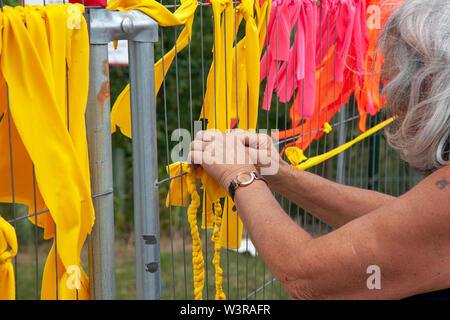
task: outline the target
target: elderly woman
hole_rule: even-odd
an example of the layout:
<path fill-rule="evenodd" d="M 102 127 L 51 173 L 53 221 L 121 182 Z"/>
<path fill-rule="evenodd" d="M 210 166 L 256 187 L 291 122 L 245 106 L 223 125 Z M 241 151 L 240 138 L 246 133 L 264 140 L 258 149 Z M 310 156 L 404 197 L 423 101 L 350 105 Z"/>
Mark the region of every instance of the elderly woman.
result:
<path fill-rule="evenodd" d="M 450 163 L 449 159 L 450 139 L 450 0 L 405 0 L 385 25 L 380 42 L 386 63 L 383 69 L 387 84 L 384 88 L 387 100 L 386 113 L 398 116 L 386 132 L 387 139 L 411 166 L 429 175 L 408 192 L 397 198 L 381 193 L 338 184 L 311 173 L 295 169 L 281 159 L 267 136 L 240 131 L 228 134 L 201 131 L 191 145 L 190 159 L 194 165 L 200 165 L 211 175 L 233 196 L 239 215 L 260 255 L 275 276 L 292 297 L 299 299 L 398 299 L 412 296 L 421 297 L 450 297 L 450 275 Z M 280 193 L 335 229 L 326 235 L 314 239 L 291 219 L 278 204 L 271 191 Z M 260 175 L 263 165 L 279 164 L 276 174 Z M 224 163 L 222 155 L 235 160 Z M 243 158 L 252 160 L 242 164 L 237 160 Z"/>

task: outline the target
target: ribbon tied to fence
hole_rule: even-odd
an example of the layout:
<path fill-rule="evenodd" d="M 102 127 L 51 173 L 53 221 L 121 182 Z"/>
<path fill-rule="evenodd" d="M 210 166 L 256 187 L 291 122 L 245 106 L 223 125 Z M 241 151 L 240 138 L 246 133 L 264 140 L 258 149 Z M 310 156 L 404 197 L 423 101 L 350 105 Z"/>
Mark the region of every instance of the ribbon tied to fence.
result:
<path fill-rule="evenodd" d="M 175 177 L 171 179 L 168 195 L 166 199 L 166 206 L 174 205 L 177 206 L 186 206 L 188 201 L 189 195 L 191 200 L 187 210 L 188 221 L 190 225 L 191 234 L 193 243 L 192 254 L 194 289 L 194 296 L 196 300 L 201 300 L 204 283 L 204 262 L 202 252 L 202 247 L 197 224 L 197 216 L 200 205 L 200 197 L 197 191 L 196 180 L 200 179 L 208 194 L 207 196 L 214 205 L 214 229 L 212 239 L 214 246 L 214 251 L 213 263 L 215 267 L 216 291 L 216 300 L 222 300 L 227 299 L 222 288 L 222 276 L 223 272 L 220 266 L 220 253 L 221 245 L 219 241 L 219 232 L 221 224 L 222 207 L 219 200 L 227 194 L 214 178 L 201 168 L 192 171 L 185 162 L 171 163 L 167 168 L 170 177 Z"/>

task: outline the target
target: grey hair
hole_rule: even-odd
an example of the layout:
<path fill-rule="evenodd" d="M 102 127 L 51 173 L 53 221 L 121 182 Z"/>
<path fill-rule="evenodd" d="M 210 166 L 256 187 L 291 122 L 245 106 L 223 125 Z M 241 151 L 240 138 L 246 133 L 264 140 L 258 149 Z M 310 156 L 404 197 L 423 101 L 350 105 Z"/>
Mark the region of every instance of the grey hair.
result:
<path fill-rule="evenodd" d="M 379 42 L 385 61 L 383 68 L 383 74 L 393 75 L 387 82 L 383 89 L 386 96 L 387 105 L 385 109 L 388 116 L 397 116 L 396 120 L 385 131 L 389 144 L 400 151 L 401 157 L 417 170 L 424 173 L 429 173 L 450 164 L 450 12 L 450 0 L 405 0 L 402 4 L 396 9 L 386 23 L 380 35 Z"/>

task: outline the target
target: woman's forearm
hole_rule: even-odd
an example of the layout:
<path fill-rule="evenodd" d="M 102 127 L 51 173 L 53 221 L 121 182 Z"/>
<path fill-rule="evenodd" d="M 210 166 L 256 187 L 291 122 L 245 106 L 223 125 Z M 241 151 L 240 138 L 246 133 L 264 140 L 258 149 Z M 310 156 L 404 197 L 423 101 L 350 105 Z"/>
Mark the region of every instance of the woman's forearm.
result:
<path fill-rule="evenodd" d="M 380 207 L 395 198 L 394 197 L 374 191 L 339 184 L 314 174 L 296 169 L 284 162 L 281 162 L 278 175 L 265 177 L 269 183 L 271 190 L 283 195 L 322 221 L 335 228 L 339 227 L 354 219 Z"/>
<path fill-rule="evenodd" d="M 297 258 L 296 254 L 300 247 L 312 239 L 310 235 L 297 225 L 286 213 L 280 206 L 265 183 L 261 181 L 256 181 L 246 187 L 241 187 L 236 190 L 234 201 L 235 200 L 237 211 L 251 239 L 264 261 L 276 278 L 282 282 L 289 280 L 289 275 L 294 274 L 294 266 L 297 266 L 296 260 Z"/>

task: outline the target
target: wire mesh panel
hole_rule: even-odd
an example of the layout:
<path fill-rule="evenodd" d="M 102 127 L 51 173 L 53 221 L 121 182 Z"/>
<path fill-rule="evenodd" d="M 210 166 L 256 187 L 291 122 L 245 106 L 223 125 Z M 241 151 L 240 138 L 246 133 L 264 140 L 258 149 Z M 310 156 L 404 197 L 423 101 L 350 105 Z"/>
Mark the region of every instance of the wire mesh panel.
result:
<path fill-rule="evenodd" d="M 187 207 L 171 206 L 171 195 L 168 186 L 171 181 L 181 177 L 169 175 L 164 168 L 177 159 L 186 159 L 187 154 L 180 154 L 179 144 L 185 140 L 176 132 L 185 129 L 192 140 L 198 130 L 207 128 L 205 121 L 200 120 L 207 84 L 208 71 L 214 60 L 213 18 L 210 3 L 200 3 L 195 16 L 192 37 L 187 48 L 177 53 L 157 96 L 158 130 L 159 178 L 158 184 L 162 201 L 160 205 L 161 227 L 161 237 L 162 299 L 194 299 L 194 291 L 192 257 L 192 244 L 187 217 Z M 338 183 L 379 191 L 396 196 L 408 190 L 422 178 L 410 170 L 407 164 L 401 161 L 397 153 L 388 146 L 381 132 L 377 133 L 327 161 L 308 170 Z M 228 299 L 289 299 L 289 295 L 276 280 L 257 253 L 244 228 L 242 245 L 238 251 L 222 247 L 220 264 L 223 270 L 223 289 Z M 307 130 L 292 138 L 275 141 L 281 151 L 296 138 L 311 139 L 308 149 L 303 151 L 308 158 L 328 151 L 351 140 L 360 134 L 358 126 L 360 115 L 356 106 L 356 101 L 353 96 L 347 103 L 335 102 L 333 116 L 329 122 L 332 130 L 316 141 L 312 136 L 313 130 Z M 294 98 L 286 102 L 280 102 L 275 98 L 269 111 L 259 110 L 257 130 L 288 129 L 292 126 L 289 114 Z M 282 196 L 274 194 L 288 215 L 315 238 L 332 231 L 332 228 Z M 213 230 L 201 228 L 199 224 L 204 261 L 205 281 L 203 295 L 204 299 L 215 299 L 215 271 L 212 262 L 214 253 Z M 178 37 L 181 26 L 160 29 L 160 40 L 155 49 L 155 56 L 163 57 Z M 331 28 L 329 16 L 324 16 L 321 33 L 326 35 L 328 41 L 318 46 L 328 46 L 336 42 L 336 28 Z M 235 25 L 227 31 L 235 33 L 234 51 L 224 53 L 237 56 L 237 44 L 244 35 L 244 27 Z M 368 120 L 367 126 L 371 127 L 382 121 L 380 114 Z M 165 3 L 172 11 L 179 7 L 179 2 Z M 334 65 L 330 63 L 327 67 L 327 74 L 333 74 Z M 239 3 L 233 3 L 233 8 L 235 16 Z M 261 81 L 261 88 L 265 85 L 267 78 Z M 169 203 L 168 207 L 164 206 L 166 196 Z M 260 105 L 264 97 L 261 89 Z M 238 94 L 232 98 L 240 102 Z M 334 197 L 325 193 L 323 197 Z M 236 67 L 233 73 L 239 72 Z"/>
<path fill-rule="evenodd" d="M 199 2 L 195 14 L 192 35 L 186 48 L 178 51 L 177 40 L 184 26 L 166 27 L 159 29 L 159 40 L 155 45 L 155 61 L 164 56 L 174 47 L 175 53 L 171 67 L 162 65 L 164 77 L 156 101 L 158 179 L 156 183 L 159 193 L 160 238 L 155 241 L 160 247 L 161 299 L 194 299 L 192 253 L 192 241 L 186 206 L 180 207 L 172 205 L 173 196 L 169 190 L 170 183 L 181 176 L 170 176 L 165 168 L 178 159 L 185 159 L 187 155 L 181 151 L 180 144 L 194 138 L 197 131 L 207 127 L 206 121 L 200 120 L 207 87 L 207 78 L 215 56 L 214 23 L 212 8 L 209 2 Z M 381 132 L 377 133 L 323 163 L 308 170 L 336 182 L 398 196 L 406 192 L 422 178 L 411 170 L 387 144 Z M 19 251 L 13 262 L 15 276 L 16 298 L 21 299 L 39 299 L 41 295 L 42 274 L 45 262 L 52 263 L 52 257 L 47 258 L 51 245 L 44 237 L 42 229 L 37 226 L 37 217 L 49 210 L 38 210 L 36 197 L 32 206 L 21 205 L 15 194 L 17 170 L 23 169 L 14 167 L 14 140 L 11 134 L 11 123 L 8 103 L 7 111 L 0 115 L 0 126 L 8 126 L 7 148 L 2 149 L 1 156 L 10 159 L 10 173 L 8 177 L 12 192 L 11 202 L 0 204 L 0 213 L 15 229 L 18 237 Z M 290 299 L 288 295 L 261 259 L 244 228 L 239 250 L 222 248 L 220 252 L 220 265 L 223 271 L 223 291 L 228 299 Z M 360 115 L 357 108 L 356 100 L 353 95 L 347 102 L 337 100 L 325 116 L 332 130 L 317 139 L 313 138 L 314 133 L 325 131 L 323 127 L 306 129 L 292 137 L 275 141 L 280 151 L 297 139 L 309 140 L 308 148 L 303 151 L 308 158 L 324 153 L 358 136 Z M 134 210 L 129 198 L 133 191 L 130 155 L 132 142 L 116 133 L 112 138 L 113 144 L 116 228 L 127 234 L 132 233 L 138 223 L 127 220 L 127 215 Z M 288 130 L 292 125 L 290 110 L 295 98 L 282 103 L 276 97 L 271 99 L 270 110 L 259 110 L 256 130 Z M 216 291 L 216 272 L 212 262 L 214 254 L 213 230 L 201 227 L 199 218 L 200 237 L 204 262 L 204 281 L 203 298 L 214 299 Z M 274 194 L 281 206 L 292 219 L 315 238 L 332 231 L 332 228 L 282 196 Z M 118 297 L 128 299 L 136 297 L 134 286 L 137 271 L 123 267 L 129 262 L 123 258 L 127 253 L 120 241 L 116 241 L 117 285 Z M 336 42 L 337 32 L 331 25 L 329 13 L 323 16 L 319 9 L 321 39 L 328 39 L 318 44 L 320 53 L 325 52 Z M 83 268 L 91 271 L 91 290 L 93 287 L 97 258 L 93 250 L 93 238 L 89 236 L 82 251 L 81 259 Z M 222 53 L 238 59 L 237 44 L 245 35 L 245 23 L 235 24 L 224 30 L 234 33 L 233 50 Z M 116 96 L 123 79 L 128 79 L 128 67 L 112 68 L 111 79 L 112 96 Z M 98 85 L 109 85 L 109 68 L 106 59 L 96 69 L 92 69 L 90 76 L 94 79 L 99 76 Z M 114 191 L 111 186 L 92 195 L 94 202 L 111 197 Z M 170 0 L 162 3 L 172 12 L 180 7 L 180 2 Z M 95 167 L 98 162 L 91 153 L 91 177 L 99 173 Z M 87 120 L 87 132 L 97 133 L 97 123 Z M 335 65 L 326 63 L 324 76 L 335 73 Z M 381 115 L 369 118 L 367 125 L 371 127 L 381 121 Z M 240 72 L 237 62 L 231 73 L 225 73 L 224 77 L 232 77 Z M 234 82 L 236 95 L 231 98 L 237 102 L 241 100 L 238 89 L 239 83 Z M 239 2 L 233 2 L 231 14 L 237 17 Z M 31 190 L 36 190 L 34 167 L 27 170 L 32 170 Z M 102 100 L 109 113 L 109 94 Z M 264 91 L 260 89 L 259 104 L 263 105 Z M 237 215 L 234 221 L 226 221 L 226 225 L 239 224 Z M 266 87 L 267 77 L 261 81 L 261 88 Z M 54 248 L 55 259 L 58 254 L 58 247 Z M 133 288 L 121 291 L 131 283 Z M 137 238 L 131 246 L 132 251 L 136 246 Z M 104 45 L 98 49 L 105 55 Z M 333 92 L 329 92 L 325 98 L 333 97 Z M 230 212 L 226 212 L 227 220 L 232 216 Z M 276 30 L 280 21 L 274 20 Z M 97 298 L 94 290 L 90 298 Z M 263 24 L 267 31 L 269 21 Z M 229 38 L 224 31 L 224 41 Z M 283 72 L 278 67 L 274 73 Z M 74 94 L 66 88 L 67 95 Z M 222 203 L 225 212 L 229 208 Z M 207 216 L 203 224 L 208 226 Z M 296 31 L 294 26 L 291 42 Z M 99 97 L 95 91 L 94 101 Z M 301 85 L 297 90 L 306 90 Z M 324 197 L 335 196 L 324 193 Z M 137 177 L 142 172 L 134 172 Z M 282 88 L 288 88 L 287 82 Z"/>
<path fill-rule="evenodd" d="M 125 18 L 138 20 L 142 15 L 131 13 L 132 17 L 126 17 L 128 13 L 110 16 L 109 25 L 104 27 L 105 20 L 95 10 L 87 12 L 87 24 L 82 16 L 82 7 L 62 2 L 59 6 L 7 8 L 9 19 L 22 9 L 34 21 L 19 25 L 26 37 L 11 37 L 12 43 L 24 41 L 30 47 L 29 52 L 22 52 L 21 56 L 41 60 L 42 64 L 52 63 L 42 74 L 49 77 L 50 89 L 38 81 L 28 83 L 29 91 L 58 89 L 54 94 L 58 100 L 48 102 L 55 110 L 47 110 L 47 116 L 53 116 L 51 126 L 57 126 L 59 120 L 64 118 L 64 124 L 59 132 L 54 132 L 55 136 L 49 136 L 41 153 L 53 152 L 54 159 L 47 159 L 46 168 L 54 166 L 55 172 L 47 173 L 46 179 L 38 180 L 31 151 L 37 152 L 33 139 L 24 147 L 21 140 L 23 132 L 17 130 L 10 107 L 9 82 L 2 79 L 2 95 L 4 104 L 0 120 L 2 131 L 2 181 L 8 181 L 6 189 L 2 190 L 2 200 L 10 203 L 1 205 L 2 215 L 14 228 L 19 239 L 18 254 L 13 259 L 15 283 L 4 289 L 16 293 L 10 298 L 27 299 L 111 299 L 115 297 L 114 264 L 114 227 L 113 204 L 110 109 L 109 96 L 108 43 L 115 38 L 107 38 L 115 29 L 121 29 L 121 21 Z M 149 43 L 147 29 L 142 36 L 142 28 L 148 27 L 150 34 L 157 25 L 145 15 L 140 26 L 131 35 L 125 35 L 123 31 L 115 32 L 114 36 L 132 40 L 138 36 L 143 43 Z M 45 105 L 35 92 L 36 100 L 31 107 L 43 109 L 32 114 L 43 116 Z M 65 214 L 58 205 L 68 197 L 75 196 L 75 203 L 66 203 Z M 13 254 L 17 251 L 11 237 L 6 238 Z M 30 126 L 37 136 L 42 128 Z M 17 103 L 17 83 L 15 109 L 25 107 Z M 49 194 L 57 194 L 50 203 Z M 59 136 L 60 149 L 55 154 Z M 49 184 L 51 175 L 56 185 Z M 75 183 L 80 190 L 70 189 Z M 76 196 L 85 197 L 77 203 Z M 47 192 L 46 198 L 41 191 L 45 188 Z M 69 256 L 75 264 L 67 263 Z M 53 83 L 53 75 L 60 83 Z M 40 15 L 47 15 L 45 22 Z M 89 211 L 92 219 L 89 226 Z M 37 68 L 29 73 L 41 71 Z M 49 211 L 50 204 L 55 210 Z M 65 140 L 61 145 L 61 135 Z M 68 152 L 74 148 L 75 154 Z M 69 24 L 75 21 L 80 25 Z M 52 50 L 46 47 L 47 42 Z M 148 65 L 153 65 L 150 59 Z"/>

